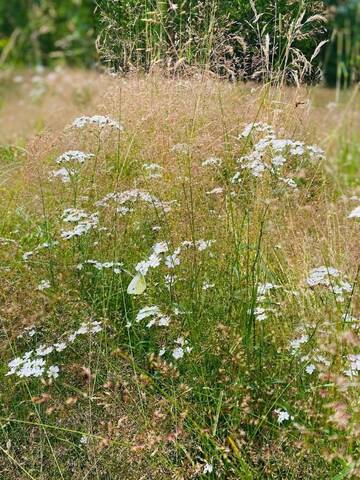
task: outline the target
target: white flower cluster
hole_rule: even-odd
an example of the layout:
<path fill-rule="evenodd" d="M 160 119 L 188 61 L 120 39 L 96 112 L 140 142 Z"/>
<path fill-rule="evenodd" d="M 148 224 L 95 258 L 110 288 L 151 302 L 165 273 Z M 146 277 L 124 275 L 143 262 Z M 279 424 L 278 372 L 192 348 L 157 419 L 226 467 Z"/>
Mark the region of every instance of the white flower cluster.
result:
<path fill-rule="evenodd" d="M 143 275 L 147 274 L 150 268 L 155 268 L 159 266 L 161 262 L 161 254 L 166 253 L 169 249 L 167 242 L 159 242 L 152 247 L 152 251 L 148 259 L 140 262 L 135 266 L 135 270 L 139 273 Z"/>
<path fill-rule="evenodd" d="M 124 263 L 111 261 L 112 262 L 101 262 L 94 260 L 89 259 L 91 260 L 87 260 L 83 263 L 86 264 L 93 265 L 97 270 L 101 271 L 105 269 L 112 269 L 114 273 L 119 274 L 122 270 L 123 264 Z M 78 271 L 83 269 L 83 264 L 79 263 L 77 266 Z"/>
<path fill-rule="evenodd" d="M 314 353 L 314 349 L 310 349 L 312 353 L 300 356 L 298 355 L 302 347 L 309 342 L 309 337 L 307 334 L 303 334 L 299 337 L 294 339 L 289 342 L 289 347 L 291 355 L 297 356 L 299 361 L 307 364 L 305 368 L 305 372 L 310 375 L 317 369 L 316 364 L 321 364 L 328 367 L 332 364 L 327 358 L 322 355 Z"/>
<path fill-rule="evenodd" d="M 166 327 L 169 326 L 171 320 L 169 316 L 162 314 L 158 306 L 148 306 L 141 309 L 136 316 L 135 320 L 138 324 L 142 320 L 146 318 L 152 318 L 147 324 L 147 328 L 150 328 L 154 326 Z"/>
<path fill-rule="evenodd" d="M 46 242 L 39 245 L 32 251 L 25 252 L 22 256 L 23 260 L 26 262 L 36 253 L 44 249 L 48 249 L 52 248 L 57 245 L 58 245 L 58 242 L 57 241 L 54 241 L 50 242 Z"/>
<path fill-rule="evenodd" d="M 23 332 L 16 337 L 19 338 L 19 339 L 24 337 L 25 336 L 33 337 L 36 333 L 36 329 L 34 325 L 32 325 L 30 326 L 25 328 Z"/>
<path fill-rule="evenodd" d="M 73 170 L 63 167 L 62 168 L 50 172 L 49 175 L 49 179 L 58 178 L 64 183 L 69 183 L 71 179 L 71 178 L 76 172 Z"/>
<path fill-rule="evenodd" d="M 310 287 L 323 286 L 327 287 L 336 297 L 337 301 L 342 302 L 344 301 L 344 295 L 352 293 L 353 288 L 350 283 L 340 278 L 340 273 L 336 268 L 330 267 L 321 266 L 310 271 L 309 275 L 306 281 Z"/>
<path fill-rule="evenodd" d="M 269 283 L 264 284 L 259 284 L 257 288 L 256 306 L 254 309 L 253 313 L 257 321 L 263 321 L 267 319 L 267 314 L 274 310 L 266 306 L 269 294 L 274 290 L 280 288 L 280 286 Z M 250 315 L 252 312 L 250 309 L 248 312 Z"/>
<path fill-rule="evenodd" d="M 184 357 L 185 353 L 189 353 L 192 351 L 192 347 L 189 346 L 189 344 L 188 340 L 183 338 L 184 337 L 179 337 L 174 341 L 175 347 L 170 349 L 172 357 L 176 360 L 178 360 Z M 160 349 L 159 354 L 160 357 L 164 356 L 167 351 L 168 350 L 164 347 Z"/>
<path fill-rule="evenodd" d="M 202 162 L 202 166 L 205 167 L 209 167 L 207 166 L 213 167 L 217 167 L 221 166 L 222 162 L 223 161 L 219 158 L 214 156 L 212 156 Z"/>
<path fill-rule="evenodd" d="M 121 131 L 125 130 L 122 124 L 106 116 L 100 115 L 94 115 L 92 116 L 82 116 L 77 118 L 73 121 L 72 126 L 76 128 L 83 128 L 88 125 L 97 126 L 103 128 L 108 127 L 115 130 Z"/>
<path fill-rule="evenodd" d="M 208 281 L 204 281 L 206 282 L 203 282 L 202 286 L 202 290 L 206 291 L 207 290 L 211 289 L 215 287 L 215 284 L 211 283 L 208 282 Z"/>
<path fill-rule="evenodd" d="M 270 125 L 262 122 L 248 124 L 240 135 L 239 139 L 249 137 L 254 132 L 259 133 L 263 133 L 255 144 L 251 153 L 242 157 L 237 160 L 241 170 L 245 169 L 249 170 L 254 177 L 262 177 L 266 170 L 277 176 L 280 181 L 292 188 L 296 188 L 296 184 L 293 179 L 280 176 L 281 170 L 288 160 L 289 155 L 293 157 L 300 157 L 307 155 L 311 159 L 319 159 L 324 157 L 323 151 L 318 146 L 308 146 L 300 141 L 294 141 L 290 139 L 279 139 Z M 232 183 L 237 183 L 241 177 L 241 171 L 239 171 L 232 178 Z"/>
<path fill-rule="evenodd" d="M 351 377 L 354 376 L 358 376 L 360 371 L 360 354 L 348 354 L 347 358 L 349 362 L 349 368 L 344 372 L 347 376 Z"/>
<path fill-rule="evenodd" d="M 47 289 L 51 288 L 51 284 L 49 280 L 45 279 L 43 280 L 41 280 L 37 288 L 39 291 L 43 291 Z"/>
<path fill-rule="evenodd" d="M 15 375 L 21 378 L 28 377 L 42 377 L 46 374 L 50 378 L 57 378 L 59 374 L 59 367 L 54 365 L 47 367 L 46 362 L 44 358 L 53 352 L 61 352 L 67 348 L 70 344 L 74 342 L 77 336 L 87 334 L 96 334 L 102 330 L 101 322 L 95 321 L 82 323 L 78 330 L 69 335 L 65 341 L 63 341 L 48 345 L 41 345 L 35 350 L 31 350 L 25 353 L 22 357 L 18 357 L 12 360 L 8 364 L 9 370 L 6 375 Z"/>
<path fill-rule="evenodd" d="M 286 410 L 276 409 L 274 411 L 277 416 L 277 420 L 279 424 L 281 424 L 285 421 L 292 420 L 295 418 L 289 414 Z"/>
<path fill-rule="evenodd" d="M 64 211 L 62 217 L 63 221 L 69 223 L 77 223 L 72 230 L 61 230 L 61 237 L 66 240 L 70 239 L 74 237 L 78 237 L 89 232 L 91 230 L 97 228 L 99 221 L 97 213 L 91 214 L 87 213 L 83 210 L 73 208 L 69 208 Z"/>
<path fill-rule="evenodd" d="M 165 258 L 165 265 L 171 269 L 180 264 L 180 255 L 184 249 L 188 249 L 194 247 L 199 251 L 203 251 L 211 246 L 216 240 L 205 240 L 201 239 L 196 241 L 195 240 L 195 245 L 193 242 L 186 240 L 182 242 L 180 246 L 175 249 L 173 253 Z"/>
<path fill-rule="evenodd" d="M 245 126 L 243 132 L 239 135 L 239 139 L 243 138 L 247 138 L 248 136 L 254 132 L 262 132 L 266 133 L 270 135 L 274 133 L 273 129 L 271 126 L 264 122 L 253 122 L 255 123 L 250 123 Z"/>
<path fill-rule="evenodd" d="M 171 205 L 175 202 L 165 202 L 161 201 L 151 194 L 145 191 L 137 189 L 133 189 L 122 192 L 113 192 L 108 194 L 102 199 L 98 201 L 95 205 L 99 207 L 107 207 L 111 201 L 115 202 L 117 206 L 117 212 L 122 215 L 124 215 L 133 211 L 133 209 L 125 205 L 128 203 L 132 204 L 138 201 L 142 201 L 151 205 L 155 208 L 163 211 L 167 214 L 171 209 Z"/>
<path fill-rule="evenodd" d="M 64 153 L 57 158 L 56 161 L 57 164 L 66 164 L 71 162 L 76 163 L 82 164 L 86 162 L 86 160 L 90 159 L 90 158 L 94 157 L 94 154 L 82 152 L 82 151 L 75 150 L 71 150 Z"/>
<path fill-rule="evenodd" d="M 296 354 L 302 345 L 307 343 L 309 340 L 309 336 L 305 334 L 304 334 L 299 337 L 291 341 L 290 341 L 289 345 L 291 349 L 291 353 L 294 355 Z"/>
<path fill-rule="evenodd" d="M 204 467 L 203 468 L 203 472 L 201 473 L 205 474 L 209 473 L 210 475 L 213 471 L 213 465 L 208 463 L 205 463 Z"/>

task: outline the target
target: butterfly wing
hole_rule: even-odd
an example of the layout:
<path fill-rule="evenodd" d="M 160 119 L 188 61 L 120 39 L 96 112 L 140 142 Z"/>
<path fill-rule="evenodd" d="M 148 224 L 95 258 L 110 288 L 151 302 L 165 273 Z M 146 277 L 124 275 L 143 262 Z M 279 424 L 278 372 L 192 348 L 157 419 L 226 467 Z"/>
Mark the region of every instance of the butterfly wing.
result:
<path fill-rule="evenodd" d="M 145 291 L 146 287 L 146 283 L 145 278 L 141 273 L 137 273 L 128 286 L 127 291 L 128 295 L 139 295 L 143 293 Z"/>

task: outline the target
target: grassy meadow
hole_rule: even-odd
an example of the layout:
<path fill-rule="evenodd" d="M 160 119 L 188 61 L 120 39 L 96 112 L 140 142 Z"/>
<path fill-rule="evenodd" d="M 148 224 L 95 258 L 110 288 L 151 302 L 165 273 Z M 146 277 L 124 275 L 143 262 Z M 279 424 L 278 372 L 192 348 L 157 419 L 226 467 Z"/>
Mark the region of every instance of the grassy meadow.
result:
<path fill-rule="evenodd" d="M 186 78 L 166 78 L 158 74 L 118 76 L 67 69 L 33 70 L 1 70 L 0 85 L 0 380 L 0 478 L 4 480 L 84 480 L 297 479 L 335 480 L 360 478 L 360 422 L 359 397 L 360 347 L 359 245 L 360 222 L 360 95 L 357 87 L 339 92 L 321 87 L 278 87 L 253 83 L 230 83 L 202 73 Z"/>

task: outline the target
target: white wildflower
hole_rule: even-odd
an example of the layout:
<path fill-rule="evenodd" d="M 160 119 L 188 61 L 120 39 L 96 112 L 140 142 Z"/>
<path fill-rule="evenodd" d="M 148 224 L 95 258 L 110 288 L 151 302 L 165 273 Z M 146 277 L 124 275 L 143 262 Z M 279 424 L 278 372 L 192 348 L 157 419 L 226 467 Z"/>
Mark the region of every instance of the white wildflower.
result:
<path fill-rule="evenodd" d="M 316 370 L 316 368 L 314 364 L 308 364 L 305 369 L 306 373 L 310 375 Z"/>
<path fill-rule="evenodd" d="M 49 177 L 50 181 L 52 178 L 60 178 L 63 183 L 69 183 L 71 179 L 71 176 L 75 174 L 75 172 L 68 169 L 64 167 L 61 168 L 57 170 L 49 172 Z"/>
<path fill-rule="evenodd" d="M 335 277 L 335 278 L 339 277 L 340 273 L 336 268 L 330 267 L 321 266 L 310 271 L 307 281 L 308 285 L 312 287 L 319 285 L 323 285 L 328 286 L 330 285 L 330 277 Z"/>
<path fill-rule="evenodd" d="M 160 311 L 159 307 L 157 306 L 152 306 L 148 307 L 145 307 L 140 310 L 136 316 L 135 320 L 137 321 L 135 322 L 139 322 L 145 318 L 152 317 L 150 316 L 155 316 L 159 315 Z"/>
<path fill-rule="evenodd" d="M 177 347 L 172 351 L 172 355 L 176 361 L 177 360 L 183 358 L 184 354 L 184 351 L 182 347 Z"/>
<path fill-rule="evenodd" d="M 280 155 L 276 155 L 278 156 L 273 157 L 271 161 L 272 165 L 277 168 L 280 167 L 282 167 L 286 162 L 286 158 Z"/>
<path fill-rule="evenodd" d="M 123 215 L 134 210 L 129 208 L 126 204 L 130 203 L 133 204 L 138 201 L 141 201 L 150 205 L 154 208 L 162 211 L 166 213 L 170 212 L 172 205 L 174 201 L 167 202 L 165 201 L 161 201 L 153 195 L 145 191 L 137 189 L 133 189 L 122 192 L 112 192 L 108 194 L 103 198 L 95 203 L 96 206 L 101 207 L 108 207 L 110 202 L 114 202 L 117 206 L 117 212 Z"/>
<path fill-rule="evenodd" d="M 58 352 L 60 352 L 64 350 L 65 348 L 66 350 L 67 344 L 64 342 L 58 342 L 60 343 L 56 343 L 53 345 L 55 350 Z"/>
<path fill-rule="evenodd" d="M 213 465 L 208 463 L 207 462 L 204 466 L 203 470 L 203 474 L 212 473 L 213 471 Z"/>
<path fill-rule="evenodd" d="M 202 251 L 212 246 L 213 243 L 215 243 L 215 240 L 205 240 L 201 239 L 201 240 L 196 241 L 196 246 L 199 251 Z"/>
<path fill-rule="evenodd" d="M 309 341 L 309 336 L 304 334 L 298 338 L 294 339 L 295 340 L 290 341 L 289 345 L 292 351 L 292 354 L 294 354 L 299 350 L 301 346 Z"/>
<path fill-rule="evenodd" d="M 41 345 L 41 346 L 37 348 L 36 352 L 35 352 L 38 357 L 41 357 L 46 356 L 51 353 L 54 349 L 55 348 L 51 345 L 47 346 L 45 345 Z"/>
<path fill-rule="evenodd" d="M 181 252 L 181 248 L 179 246 L 173 253 L 173 254 L 167 256 L 165 260 L 165 264 L 168 268 L 172 268 L 171 269 L 180 264 L 180 259 L 179 257 Z"/>
<path fill-rule="evenodd" d="M 49 280 L 45 279 L 43 281 L 42 279 L 38 285 L 37 289 L 40 291 L 45 291 L 43 290 L 47 289 L 51 288 L 51 284 Z"/>
<path fill-rule="evenodd" d="M 59 376 L 59 372 L 60 370 L 58 366 L 54 365 L 53 365 L 48 368 L 47 373 L 48 377 L 51 378 L 55 379 Z"/>
<path fill-rule="evenodd" d="M 165 326 L 163 327 L 169 326 L 170 322 L 170 317 L 164 315 L 159 317 L 157 322 L 158 326 Z"/>
<path fill-rule="evenodd" d="M 88 125 L 98 126 L 102 128 L 107 127 L 120 131 L 125 130 L 122 124 L 116 121 L 109 118 L 109 117 L 101 115 L 94 115 L 92 116 L 84 116 L 76 118 L 71 125 L 76 128 L 83 128 Z"/>
<path fill-rule="evenodd" d="M 288 178 L 280 177 L 280 180 L 288 186 L 295 189 L 297 188 L 297 184 L 296 183 L 292 178 Z"/>
<path fill-rule="evenodd" d="M 347 358 L 349 362 L 349 369 L 344 372 L 346 375 L 351 377 L 354 376 L 358 376 L 358 375 L 360 371 L 360 354 L 348 354 Z"/>
<path fill-rule="evenodd" d="M 65 210 L 62 217 L 64 222 L 79 223 L 71 230 L 61 230 L 61 237 L 66 240 L 76 237 L 80 236 L 87 233 L 98 226 L 98 213 L 91 214 L 87 214 L 85 211 L 71 208 Z"/>
<path fill-rule="evenodd" d="M 278 423 L 281 424 L 285 421 L 290 420 L 292 420 L 294 417 L 289 414 L 286 410 L 276 409 L 274 411 L 277 415 L 278 418 L 277 419 Z"/>
<path fill-rule="evenodd" d="M 202 162 L 202 166 L 206 167 L 207 166 L 221 166 L 222 162 L 223 161 L 219 158 L 214 156 L 212 156 Z"/>
<path fill-rule="evenodd" d="M 242 132 L 239 136 L 239 138 L 244 138 L 248 137 L 251 133 L 256 132 L 264 132 L 268 134 L 273 134 L 273 128 L 269 125 L 263 122 L 259 122 L 255 123 L 251 123 L 247 124 Z"/>
<path fill-rule="evenodd" d="M 267 316 L 266 309 L 262 307 L 256 307 L 254 310 L 254 315 L 257 321 L 263 321 L 267 319 Z"/>
<path fill-rule="evenodd" d="M 95 156 L 94 155 L 94 154 L 82 152 L 83 151 L 74 150 L 73 150 L 65 152 L 56 159 L 56 163 L 61 164 L 72 162 L 81 164 L 85 163 L 85 161 Z"/>

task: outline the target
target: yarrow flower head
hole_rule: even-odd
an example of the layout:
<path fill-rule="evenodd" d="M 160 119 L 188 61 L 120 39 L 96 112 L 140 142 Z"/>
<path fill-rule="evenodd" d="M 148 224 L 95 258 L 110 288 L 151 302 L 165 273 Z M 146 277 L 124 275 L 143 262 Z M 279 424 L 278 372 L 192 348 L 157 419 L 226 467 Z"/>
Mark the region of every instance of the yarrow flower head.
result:
<path fill-rule="evenodd" d="M 153 326 L 167 327 L 170 323 L 170 317 L 161 313 L 159 307 L 155 306 L 145 307 L 140 310 L 137 315 L 135 319 L 137 323 L 146 318 L 152 318 L 147 324 L 147 328 L 151 328 Z"/>
<path fill-rule="evenodd" d="M 147 274 L 150 268 L 155 268 L 159 266 L 161 262 L 161 254 L 168 252 L 168 246 L 167 242 L 159 242 L 152 246 L 152 251 L 148 259 L 144 260 L 140 262 L 135 266 L 135 270 L 139 273 L 143 275 Z"/>
<path fill-rule="evenodd" d="M 182 337 L 180 337 L 174 342 L 177 346 L 173 349 L 172 353 L 172 357 L 176 360 L 178 360 L 184 357 L 185 353 L 190 353 L 192 349 L 189 345 L 187 340 Z"/>
<path fill-rule="evenodd" d="M 115 130 L 121 131 L 125 130 L 122 124 L 106 116 L 100 115 L 94 115 L 92 116 L 82 116 L 77 118 L 73 121 L 72 126 L 76 128 L 83 128 L 89 125 L 96 126 L 101 128 L 108 127 Z"/>
<path fill-rule="evenodd" d="M 304 142 L 277 138 L 274 129 L 268 124 L 261 122 L 247 124 L 243 131 L 239 136 L 238 140 L 247 139 L 254 134 L 259 139 L 254 144 L 251 152 L 237 160 L 240 170 L 236 172 L 232 179 L 232 183 L 237 183 L 241 180 L 241 169 L 249 171 L 253 177 L 259 178 L 264 176 L 267 171 L 291 188 L 297 188 L 297 184 L 292 178 L 282 177 L 280 174 L 288 162 L 290 158 L 302 157 L 306 155 L 311 160 L 323 158 L 323 151 L 319 148 L 315 146 L 306 146 Z"/>
<path fill-rule="evenodd" d="M 112 192 L 108 194 L 103 198 L 101 200 L 97 201 L 95 205 L 99 207 L 109 207 L 110 202 L 114 202 L 117 206 L 117 212 L 122 215 L 134 211 L 130 208 L 126 204 L 133 204 L 138 201 L 141 201 L 148 204 L 161 211 L 168 213 L 171 209 L 171 205 L 175 202 L 170 202 L 162 201 L 153 195 L 145 191 L 137 189 L 133 189 L 122 192 Z"/>
<path fill-rule="evenodd" d="M 208 463 L 206 463 L 203 468 L 203 474 L 212 473 L 213 471 L 213 465 Z"/>
<path fill-rule="evenodd" d="M 341 273 L 337 269 L 330 267 L 321 266 L 310 271 L 310 273 L 307 279 L 307 283 L 310 287 L 323 286 L 327 287 L 336 297 L 339 302 L 344 302 L 344 295 L 352 293 L 353 288 L 351 284 L 340 277 Z"/>
<path fill-rule="evenodd" d="M 56 160 L 56 163 L 61 164 L 66 164 L 70 162 L 72 162 L 82 164 L 86 162 L 86 160 L 90 159 L 90 158 L 94 157 L 94 154 L 84 152 L 76 150 L 71 150 L 73 151 L 68 151 L 59 156 Z"/>
<path fill-rule="evenodd" d="M 71 176 L 75 174 L 75 171 L 70 170 L 64 167 L 61 168 L 50 172 L 49 174 L 49 178 L 50 180 L 54 178 L 60 178 L 63 183 L 69 183 L 71 179 Z"/>
<path fill-rule="evenodd" d="M 284 421 L 293 420 L 294 417 L 289 414 L 286 410 L 276 409 L 274 411 L 277 416 L 277 420 L 279 424 L 282 424 Z"/>
<path fill-rule="evenodd" d="M 45 358 L 53 352 L 60 352 L 66 349 L 70 343 L 74 342 L 79 335 L 90 334 L 96 334 L 102 330 L 102 326 L 100 322 L 96 321 L 92 321 L 88 322 L 83 322 L 77 330 L 68 336 L 67 341 L 58 342 L 53 344 L 41 345 L 34 350 L 27 351 L 22 357 L 17 357 L 9 362 L 7 376 L 14 375 L 21 378 L 28 377 L 44 377 L 45 373 L 46 373 L 48 377 L 54 379 L 58 377 L 60 369 L 55 365 L 47 366 Z"/>
<path fill-rule="evenodd" d="M 214 156 L 212 156 L 202 162 L 202 166 L 204 167 L 211 166 L 215 167 L 217 166 L 221 166 L 222 162 L 223 161 L 219 158 Z"/>
<path fill-rule="evenodd" d="M 289 345 L 291 349 L 291 352 L 293 355 L 297 353 L 297 352 L 303 344 L 306 344 L 309 340 L 309 336 L 305 334 L 297 338 L 291 341 L 290 341 Z"/>
<path fill-rule="evenodd" d="M 349 364 L 349 368 L 344 372 L 348 377 L 358 376 L 360 371 L 360 354 L 349 354 L 347 357 Z"/>
<path fill-rule="evenodd" d="M 321 266 L 311 270 L 307 279 L 307 283 L 311 288 L 318 285 L 322 285 L 329 286 L 331 282 L 330 281 L 331 276 L 336 278 L 339 277 L 340 273 L 336 268 L 330 267 Z"/>
<path fill-rule="evenodd" d="M 61 230 L 61 237 L 66 240 L 70 239 L 74 237 L 78 237 L 89 232 L 91 230 L 97 228 L 99 221 L 97 213 L 89 214 L 82 210 L 71 208 L 65 210 L 62 216 L 63 221 L 69 223 L 77 223 L 72 230 Z"/>
<path fill-rule="evenodd" d="M 94 266 L 94 268 L 100 271 L 109 269 L 113 270 L 114 273 L 117 274 L 121 273 L 123 267 L 123 263 L 119 262 L 112 261 L 108 262 L 101 262 L 94 260 L 85 260 L 84 264 L 92 265 Z M 82 270 L 83 266 L 83 264 L 80 264 L 76 266 L 78 270 Z"/>
<path fill-rule="evenodd" d="M 45 279 L 40 282 L 37 288 L 39 291 L 43 291 L 43 290 L 51 288 L 51 284 L 49 280 Z"/>

